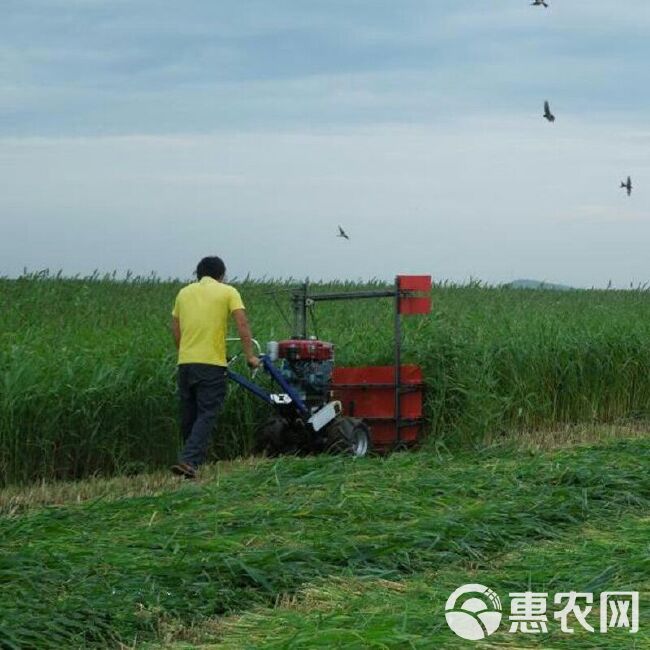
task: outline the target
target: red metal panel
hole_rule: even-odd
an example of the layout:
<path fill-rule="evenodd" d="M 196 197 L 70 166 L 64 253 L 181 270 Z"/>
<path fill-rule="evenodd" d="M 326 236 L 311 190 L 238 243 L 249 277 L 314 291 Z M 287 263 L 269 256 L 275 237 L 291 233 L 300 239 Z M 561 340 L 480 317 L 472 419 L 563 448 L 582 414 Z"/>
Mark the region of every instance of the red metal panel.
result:
<path fill-rule="evenodd" d="M 399 303 L 399 313 L 403 315 L 408 315 L 425 314 L 430 313 L 432 301 L 430 297 L 409 297 L 405 298 L 400 298 Z"/>
<path fill-rule="evenodd" d="M 394 386 L 384 387 L 334 387 L 334 398 L 341 401 L 344 413 L 355 417 L 386 418 L 395 418 L 395 391 Z M 401 417 L 407 419 L 422 417 L 422 392 L 418 390 L 401 394 Z"/>
<path fill-rule="evenodd" d="M 354 385 L 375 384 L 379 384 L 383 383 L 387 384 L 394 385 L 395 381 L 395 370 L 394 366 L 374 366 L 346 367 L 338 366 L 334 368 L 332 378 L 333 384 L 350 384 Z M 401 365 L 401 380 L 402 384 L 421 384 L 423 380 L 423 374 L 421 368 L 415 364 Z"/>
<path fill-rule="evenodd" d="M 398 276 L 399 289 L 407 291 L 416 291 L 427 292 L 431 290 L 432 286 L 432 278 L 428 275 L 400 275 Z"/>
<path fill-rule="evenodd" d="M 374 448 L 388 447 L 396 442 L 396 431 L 394 422 L 386 421 L 380 422 L 369 422 L 371 430 L 371 437 Z M 403 442 L 410 443 L 417 441 L 420 431 L 420 425 L 416 424 L 410 426 L 402 427 L 401 438 Z"/>
<path fill-rule="evenodd" d="M 343 412 L 347 415 L 366 419 L 371 429 L 371 436 L 374 447 L 389 446 L 397 441 L 397 430 L 395 420 L 395 366 L 368 366 L 366 367 L 336 367 L 333 372 L 332 382 L 333 398 L 342 401 Z M 422 418 L 423 408 L 423 399 L 422 370 L 416 365 L 403 365 L 400 372 L 403 392 L 400 398 L 401 418 L 408 420 L 418 420 Z M 408 443 L 418 439 L 421 423 L 415 422 L 411 425 L 403 426 L 401 430 L 401 439 Z"/>

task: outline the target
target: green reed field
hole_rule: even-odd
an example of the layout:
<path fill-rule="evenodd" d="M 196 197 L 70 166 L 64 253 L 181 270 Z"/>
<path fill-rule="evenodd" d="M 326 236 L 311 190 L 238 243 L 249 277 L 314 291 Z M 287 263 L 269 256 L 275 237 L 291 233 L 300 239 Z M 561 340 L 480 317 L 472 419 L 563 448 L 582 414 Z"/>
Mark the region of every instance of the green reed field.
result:
<path fill-rule="evenodd" d="M 0 484 L 24 483 L 43 478 L 76 478 L 92 474 L 135 473 L 173 460 L 177 445 L 174 351 L 169 330 L 170 310 L 180 283 L 141 279 L 119 282 L 107 278 L 65 279 L 43 275 L 0 281 Z M 435 286 L 433 314 L 408 318 L 405 327 L 405 359 L 422 364 L 427 379 L 426 428 L 432 439 L 450 448 L 508 434 L 582 422 L 615 422 L 647 418 L 650 407 L 650 295 L 644 291 L 539 291 L 471 286 Z M 392 312 L 390 302 L 380 300 L 318 305 L 317 314 L 318 336 L 335 342 L 338 364 L 383 364 L 392 360 Z M 289 315 L 288 282 L 242 282 L 236 283 L 246 302 L 254 333 L 262 343 L 290 335 L 290 328 L 277 305 Z M 264 416 L 266 407 L 232 386 L 214 449 L 215 457 L 230 458 L 249 453 L 255 423 Z M 361 285 L 342 283 L 336 290 L 357 290 Z"/>

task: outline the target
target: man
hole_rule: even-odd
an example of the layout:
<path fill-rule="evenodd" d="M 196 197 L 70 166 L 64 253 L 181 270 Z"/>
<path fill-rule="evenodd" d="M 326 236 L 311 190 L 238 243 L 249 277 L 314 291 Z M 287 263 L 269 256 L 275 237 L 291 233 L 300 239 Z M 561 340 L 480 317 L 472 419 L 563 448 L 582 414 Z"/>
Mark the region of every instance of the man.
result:
<path fill-rule="evenodd" d="M 181 426 L 184 446 L 178 463 L 171 468 L 173 472 L 186 478 L 195 478 L 197 469 L 206 459 L 218 412 L 224 400 L 227 380 L 226 341 L 229 316 L 233 318 L 237 327 L 248 365 L 253 368 L 259 365 L 260 361 L 253 353 L 252 338 L 243 303 L 239 293 L 235 288 L 223 283 L 226 269 L 223 261 L 217 256 L 203 258 L 199 263 L 196 270 L 197 281 L 181 289 L 177 296 L 172 313 L 172 330 L 178 353 L 178 383 L 181 405 Z"/>

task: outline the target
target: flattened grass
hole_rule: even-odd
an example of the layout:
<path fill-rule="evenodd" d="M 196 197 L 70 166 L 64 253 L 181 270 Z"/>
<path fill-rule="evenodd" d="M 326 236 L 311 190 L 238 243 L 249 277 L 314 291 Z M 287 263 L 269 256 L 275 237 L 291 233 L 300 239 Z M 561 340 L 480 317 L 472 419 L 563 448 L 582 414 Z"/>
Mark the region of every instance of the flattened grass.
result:
<path fill-rule="evenodd" d="M 99 647 L 119 641 L 128 644 L 161 640 L 169 623 L 190 627 L 214 619 L 280 603 L 307 586 L 335 580 L 378 580 L 392 583 L 457 567 L 459 572 L 488 570 L 499 557 L 520 547 L 558 539 L 565 533 L 578 534 L 589 520 L 615 520 L 622 515 L 647 510 L 650 500 L 650 440 L 636 439 L 598 446 L 584 446 L 547 453 L 526 452 L 498 447 L 441 458 L 431 453 L 398 454 L 385 459 L 285 458 L 253 467 L 234 467 L 216 483 L 185 485 L 175 491 L 113 501 L 97 499 L 74 506 L 43 508 L 4 518 L 0 530 L 0 636 L 7 647 Z M 335 639 L 327 629 L 325 639 Z"/>
<path fill-rule="evenodd" d="M 73 504 L 100 498 L 106 502 L 127 497 L 156 496 L 176 489 L 184 484 L 167 469 L 152 472 L 108 478 L 94 477 L 72 481 L 45 480 L 26 486 L 16 485 L 0 488 L 0 514 L 10 515 L 47 505 L 60 505 Z M 622 438 L 647 437 L 650 431 L 647 424 L 609 425 L 586 425 L 582 424 L 555 429 L 521 433 L 516 436 L 494 436 L 486 440 L 486 444 L 493 446 L 504 445 L 511 451 L 545 451 L 567 448 L 572 446 L 611 443 Z M 202 466 L 197 483 L 214 482 L 218 484 L 222 476 L 235 468 L 247 467 L 252 469 L 269 461 L 253 457 L 236 461 L 220 461 Z"/>
<path fill-rule="evenodd" d="M 406 578 L 401 583 L 359 578 L 322 579 L 301 589 L 292 601 L 265 608 L 259 607 L 240 615 L 218 619 L 196 628 L 176 628 L 169 623 L 165 643 L 177 650 L 191 647 L 230 650 L 249 648 L 287 649 L 316 648 L 502 648 L 592 648 L 617 650 L 650 647 L 650 629 L 644 622 L 644 613 L 650 605 L 650 517 L 627 515 L 617 520 L 597 520 L 563 533 L 555 540 L 518 546 L 513 552 L 496 558 L 489 567 L 474 569 L 455 566 Z M 573 635 L 563 634 L 554 618 L 553 594 L 571 591 L 593 592 L 597 603 L 600 591 L 640 591 L 641 624 L 639 632 L 633 636 L 626 630 L 611 630 L 604 634 L 587 632 L 572 618 Z M 500 594 L 506 613 L 499 632 L 482 643 L 464 642 L 448 629 L 444 616 L 444 605 L 450 593 L 467 582 L 485 584 Z M 529 590 L 549 594 L 548 623 L 549 633 L 540 635 L 510 634 L 508 630 L 508 593 Z M 587 619 L 598 631 L 599 613 L 597 604 Z"/>

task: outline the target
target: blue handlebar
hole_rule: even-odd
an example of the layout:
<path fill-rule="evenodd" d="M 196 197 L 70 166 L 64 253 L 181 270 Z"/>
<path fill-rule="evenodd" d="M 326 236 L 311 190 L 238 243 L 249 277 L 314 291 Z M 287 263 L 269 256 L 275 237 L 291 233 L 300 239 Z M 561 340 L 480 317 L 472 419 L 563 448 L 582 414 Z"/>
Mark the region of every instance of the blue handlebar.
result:
<path fill-rule="evenodd" d="M 302 416 L 310 416 L 309 409 L 295 389 L 288 383 L 282 374 L 274 365 L 267 355 L 261 355 L 260 358 L 264 369 L 275 381 L 291 399 L 296 408 Z M 228 370 L 227 376 L 247 390 L 268 404 L 275 405 L 269 392 L 255 383 L 238 373 Z"/>

